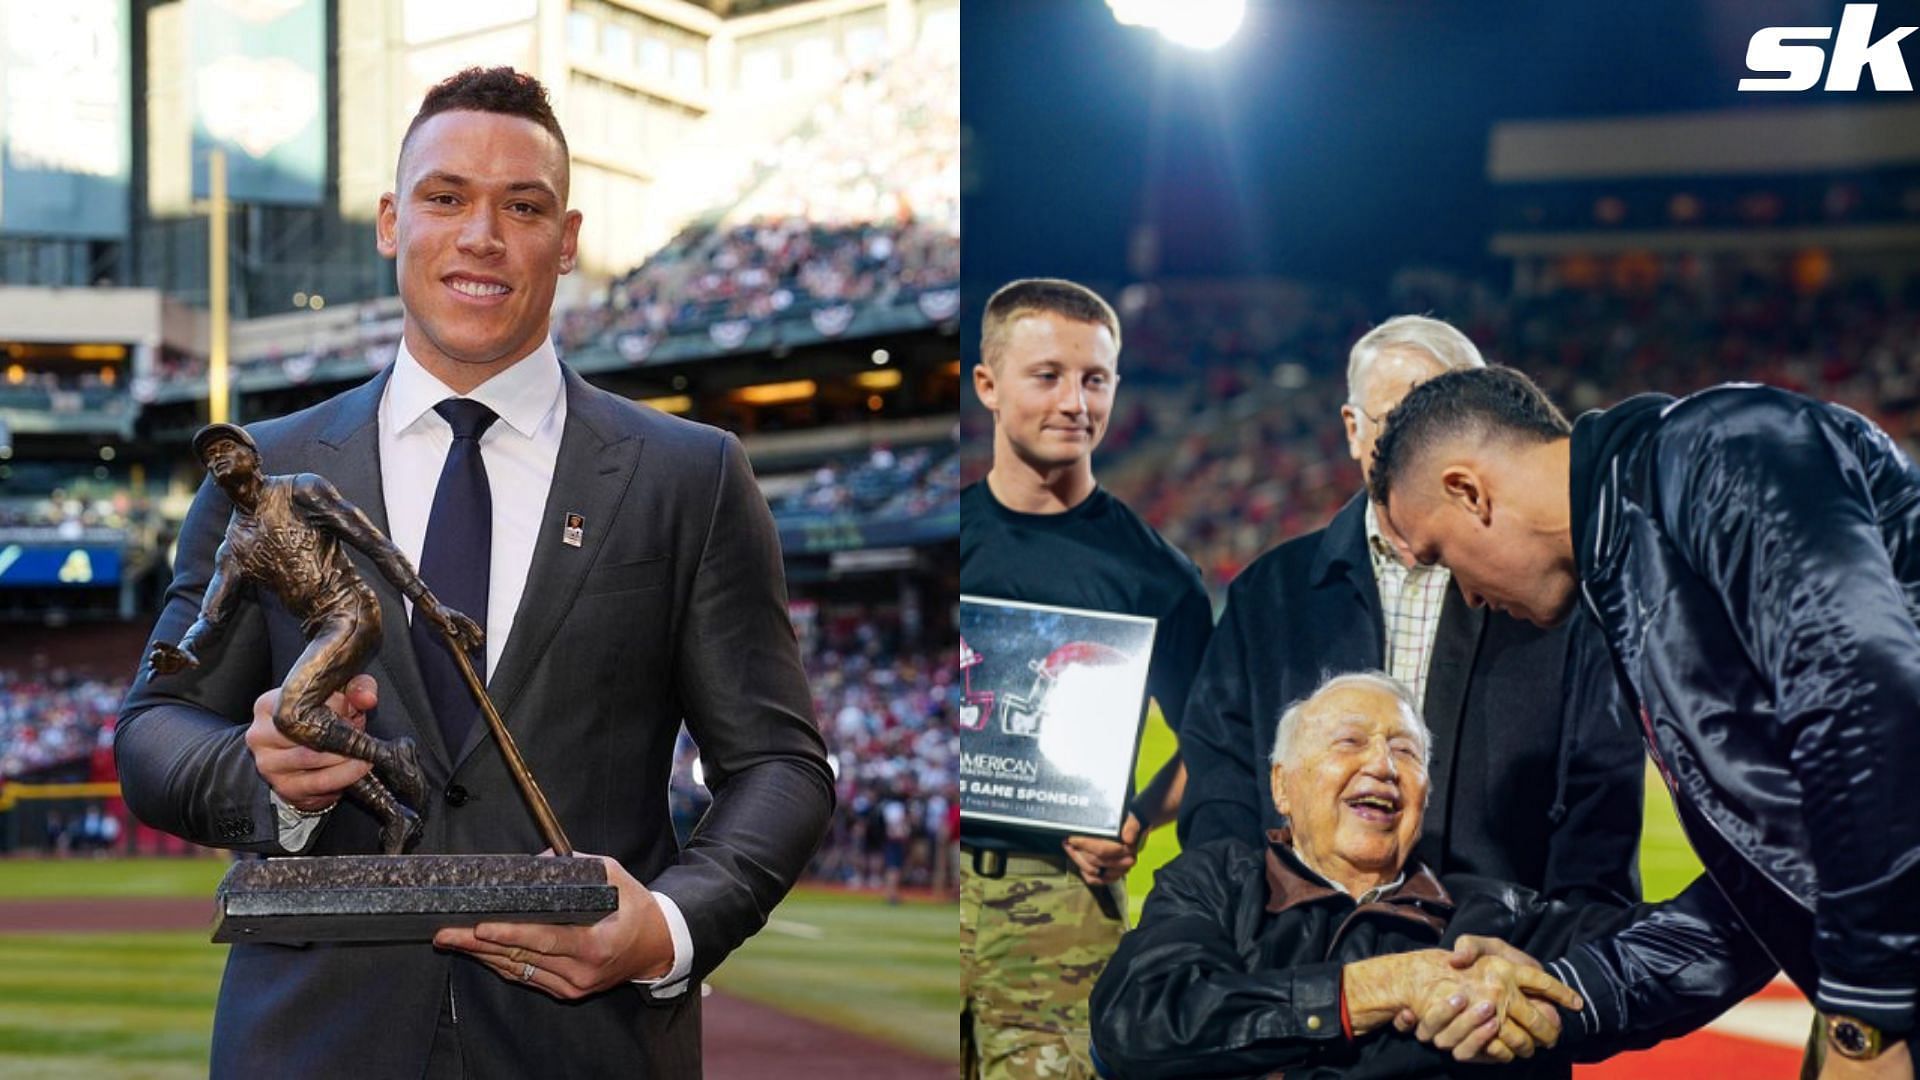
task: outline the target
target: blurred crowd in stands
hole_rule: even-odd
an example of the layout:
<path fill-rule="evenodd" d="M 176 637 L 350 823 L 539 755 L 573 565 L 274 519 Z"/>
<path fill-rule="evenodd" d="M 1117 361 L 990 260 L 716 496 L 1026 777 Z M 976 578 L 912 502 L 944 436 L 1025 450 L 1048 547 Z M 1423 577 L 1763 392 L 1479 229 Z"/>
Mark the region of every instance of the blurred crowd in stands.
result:
<path fill-rule="evenodd" d="M 129 529 L 148 520 L 151 510 L 144 499 L 136 499 L 131 490 L 121 490 L 82 495 L 56 490 L 44 497 L 33 496 L 0 498 L 0 529 L 49 529 L 57 539 L 78 540 L 94 529 Z"/>
<path fill-rule="evenodd" d="M 958 838 L 957 741 L 952 712 L 953 648 L 927 652 L 904 646 L 874 619 L 841 619 L 803 637 L 803 658 L 813 695 L 815 716 L 836 771 L 837 805 L 831 828 L 810 869 L 813 878 L 881 890 L 896 900 L 902 886 L 948 892 L 957 888 L 956 854 Z M 696 768 L 697 748 L 683 731 L 676 756 L 672 795 L 676 828 L 684 841 L 709 799 Z"/>
<path fill-rule="evenodd" d="M 877 62 L 855 70 L 815 103 L 796 129 L 758 154 L 728 216 L 738 220 L 796 217 L 829 224 L 916 220 L 956 238 L 959 233 L 960 99 L 949 89 L 958 82 L 957 57 L 922 52 L 900 60 Z"/>
<path fill-rule="evenodd" d="M 957 97 L 949 92 L 958 62 L 935 51 L 854 68 L 819 99 L 791 130 L 742 163 L 740 175 L 718 179 L 712 210 L 588 303 L 557 312 L 553 334 L 563 353 L 597 347 L 617 351 L 621 335 L 669 336 L 739 319 L 759 323 L 790 317 L 804 318 L 817 308 L 883 306 L 908 303 L 923 292 L 957 288 L 960 265 L 959 212 L 960 128 Z M 343 359 L 362 359 L 376 369 L 392 357 L 400 329 L 380 323 L 354 344 L 303 353 L 236 358 L 236 368 L 283 367 L 294 382 L 304 381 L 315 369 Z M 203 379 L 206 360 L 162 351 L 153 373 L 159 383 Z"/>
<path fill-rule="evenodd" d="M 65 779 L 85 780 L 111 778 L 111 732 L 127 687 L 124 681 L 84 677 L 59 669 L 36 674 L 0 668 L 0 783 L 57 772 Z"/>
<path fill-rule="evenodd" d="M 790 476 L 762 474 L 762 485 L 777 519 L 784 522 L 804 518 L 857 516 L 879 520 L 920 516 L 958 499 L 959 475 L 958 455 L 953 445 L 906 447 L 897 452 L 884 445 L 827 460 L 805 474 Z"/>
<path fill-rule="evenodd" d="M 688 229 L 648 261 L 612 286 L 606 308 L 575 309 L 563 316 L 559 333 L 562 346 L 580 347 L 602 333 L 678 333 L 733 319 L 766 320 L 805 313 L 820 305 L 889 303 L 927 289 L 953 287 L 958 281 L 960 248 L 957 235 L 909 219 L 831 225 L 801 216 L 753 220 L 734 226 L 700 225 Z"/>
<path fill-rule="evenodd" d="M 733 319 L 770 320 L 823 305 L 890 303 L 926 290 L 955 287 L 959 274 L 959 123 L 957 98 L 944 90 L 949 73 L 895 61 L 857 69 L 820 100 L 796 129 L 751 161 L 736 193 L 722 199 L 718 217 L 691 226 L 610 289 L 607 307 L 572 311 L 563 320 L 561 344 L 578 346 L 605 332 L 668 334 Z"/>
<path fill-rule="evenodd" d="M 876 619 L 840 616 L 802 634 L 805 665 L 813 695 L 815 717 L 836 768 L 838 805 L 831 833 L 815 859 L 812 876 L 829 882 L 879 889 L 896 898 L 903 887 L 949 891 L 957 887 L 955 855 L 958 833 L 957 752 L 950 691 L 954 677 L 951 649 L 927 651 L 905 646 L 897 629 L 887 629 Z M 29 672 L 0 668 L 0 786 L 18 781 L 96 781 L 113 779 L 112 733 L 126 680 L 85 677 L 58 669 Z M 109 845 L 129 823 L 118 818 L 124 811 L 116 800 L 105 803 L 108 824 L 94 806 L 41 815 L 47 848 L 61 853 Z M 708 797 L 696 770 L 697 750 L 683 731 L 676 756 L 670 803 L 677 829 L 684 841 L 706 808 Z M 34 846 L 41 838 L 20 836 L 23 845 Z"/>
<path fill-rule="evenodd" d="M 1920 273 L 1845 276 L 1810 272 L 1804 257 L 1733 268 L 1682 257 L 1667 262 L 1571 260 L 1539 270 L 1531 287 L 1517 296 L 1445 273 L 1411 270 L 1398 275 L 1379 298 L 1282 281 L 1193 283 L 1128 287 L 1115 296 L 1123 321 L 1123 381 L 1098 467 L 1102 481 L 1198 563 L 1217 600 L 1246 563 L 1285 539 L 1320 526 L 1360 488 L 1359 468 L 1349 457 L 1340 420 L 1349 347 L 1368 329 L 1393 313 L 1425 313 L 1450 320 L 1478 344 L 1489 362 L 1519 367 L 1538 381 L 1571 416 L 1647 391 L 1682 394 L 1724 381 L 1753 379 L 1841 403 L 1872 417 L 1911 454 L 1920 451 Z M 985 470 L 986 420 L 973 402 L 962 426 L 969 480 Z"/>

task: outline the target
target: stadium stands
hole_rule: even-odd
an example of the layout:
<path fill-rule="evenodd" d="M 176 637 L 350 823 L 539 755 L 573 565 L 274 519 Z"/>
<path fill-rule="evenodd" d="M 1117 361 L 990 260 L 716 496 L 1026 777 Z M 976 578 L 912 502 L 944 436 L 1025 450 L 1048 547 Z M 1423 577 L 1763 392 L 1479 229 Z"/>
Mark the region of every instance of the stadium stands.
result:
<path fill-rule="evenodd" d="M 1348 348 L 1374 321 L 1402 312 L 1425 312 L 1453 321 L 1475 340 L 1489 360 L 1528 371 L 1572 415 L 1644 392 L 1684 393 L 1725 381 L 1757 380 L 1845 404 L 1873 418 L 1912 453 L 1920 450 L 1920 275 L 1866 273 L 1809 277 L 1805 258 L 1787 257 L 1729 266 L 1631 255 L 1607 262 L 1570 260 L 1535 288 L 1516 295 L 1446 274 L 1406 271 L 1377 298 L 1286 281 L 1194 283 L 1122 291 L 1124 384 L 1102 451 L 1101 479 L 1199 564 L 1215 597 L 1250 560 L 1281 541 L 1322 525 L 1360 486 L 1358 465 L 1349 459 L 1339 418 Z M 983 469 L 978 409 L 969 409 L 966 466 L 970 478 Z"/>
<path fill-rule="evenodd" d="M 958 738 L 952 722 L 953 648 L 922 652 L 902 645 L 897 627 L 890 630 L 878 619 L 858 615 L 833 621 L 819 637 L 803 638 L 805 666 L 813 692 L 815 717 L 838 773 L 838 801 L 832 827 L 811 868 L 814 877 L 857 886 L 881 886 L 888 816 L 903 814 L 908 833 L 903 854 L 906 884 L 948 890 L 957 882 L 952 845 L 956 843 Z M 697 749 L 683 731 L 676 754 L 672 807 L 681 836 L 686 837 L 708 800 L 696 769 Z"/>

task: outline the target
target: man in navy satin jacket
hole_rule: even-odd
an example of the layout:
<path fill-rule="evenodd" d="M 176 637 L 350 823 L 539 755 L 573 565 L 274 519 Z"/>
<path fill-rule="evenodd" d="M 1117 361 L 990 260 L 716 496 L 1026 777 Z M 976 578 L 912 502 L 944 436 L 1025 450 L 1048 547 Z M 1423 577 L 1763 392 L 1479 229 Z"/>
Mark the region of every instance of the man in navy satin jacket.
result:
<path fill-rule="evenodd" d="M 1371 495 L 1419 560 L 1449 565 L 1466 598 L 1547 626 L 1571 617 L 1577 604 L 1604 630 L 1617 672 L 1707 875 L 1671 903 L 1699 907 L 1715 889 L 1729 899 L 1753 939 L 1813 1000 L 1825 1019 L 1825 1076 L 1913 1076 L 1909 1046 L 1920 974 L 1920 821 L 1909 788 L 1920 766 L 1920 472 L 1883 432 L 1857 413 L 1769 387 L 1729 384 L 1679 399 L 1647 394 L 1569 425 L 1542 392 L 1517 371 L 1496 368 L 1446 374 L 1415 389 L 1392 415 L 1377 448 Z M 1555 969 L 1591 1002 L 1568 1037 L 1630 1024 L 1643 980 L 1662 974 L 1671 943 L 1642 925 L 1577 950 Z"/>

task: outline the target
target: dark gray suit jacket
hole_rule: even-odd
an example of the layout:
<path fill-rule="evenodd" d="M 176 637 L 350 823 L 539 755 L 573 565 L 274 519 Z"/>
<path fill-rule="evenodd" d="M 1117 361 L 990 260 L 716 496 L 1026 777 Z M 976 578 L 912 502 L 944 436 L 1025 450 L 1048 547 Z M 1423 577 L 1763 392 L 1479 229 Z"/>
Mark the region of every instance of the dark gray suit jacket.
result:
<path fill-rule="evenodd" d="M 1465 604 L 1457 588 L 1446 590 L 1423 705 L 1433 740 L 1429 805 L 1416 855 L 1442 874 L 1470 873 L 1527 886 L 1552 898 L 1623 903 L 1639 898 L 1637 866 L 1645 767 L 1639 732 L 1617 691 L 1604 642 L 1577 618 L 1549 631 Z M 1281 822 L 1270 795 L 1268 762 L 1280 713 L 1333 673 L 1384 668 L 1384 616 L 1366 545 L 1363 497 L 1356 497 L 1323 529 L 1291 540 L 1258 558 L 1237 577 L 1191 692 L 1180 732 L 1189 777 L 1179 822 L 1187 848 L 1226 837 L 1257 845 Z M 1606 708 L 1576 709 L 1580 703 L 1604 702 Z"/>
<path fill-rule="evenodd" d="M 676 901 L 691 930 L 697 981 L 762 925 L 816 848 L 833 805 L 833 786 L 788 615 L 777 532 L 737 440 L 722 431 L 655 412 L 594 388 L 564 368 L 568 414 L 525 592 L 489 690 L 577 850 L 614 856 L 639 880 Z M 501 980 L 476 962 L 418 945 L 233 946 L 213 1031 L 215 1076 L 414 1077 L 422 1074 L 443 1000 L 452 992 L 467 1067 L 485 1076 L 685 1076 L 699 1073 L 698 990 L 660 1002 L 627 985 L 570 1005 Z M 276 818 L 242 737 L 255 697 L 280 682 L 305 645 L 298 624 L 272 596 L 250 594 L 198 674 L 135 680 L 118 726 L 116 752 L 127 803 L 144 821 L 201 843 L 279 855 Z M 368 726 L 379 737 L 414 736 L 432 788 L 421 852 L 536 852 L 545 845 L 480 722 L 461 747 L 444 746 L 416 665 L 400 594 L 356 551 L 354 563 L 381 599 L 385 638 L 368 671 L 380 684 L 380 704 Z M 385 531 L 376 419 L 386 374 L 319 406 L 251 427 L 267 472 L 323 475 Z M 175 642 L 195 618 L 232 506 L 211 482 L 200 489 L 180 536 L 176 575 L 153 640 Z M 714 804 L 685 851 L 678 850 L 668 811 L 668 780 L 677 730 L 683 717 L 700 748 Z M 311 854 L 377 852 L 376 820 L 344 801 L 323 824 Z M 560 542 L 567 513 L 585 517 L 582 547 Z"/>

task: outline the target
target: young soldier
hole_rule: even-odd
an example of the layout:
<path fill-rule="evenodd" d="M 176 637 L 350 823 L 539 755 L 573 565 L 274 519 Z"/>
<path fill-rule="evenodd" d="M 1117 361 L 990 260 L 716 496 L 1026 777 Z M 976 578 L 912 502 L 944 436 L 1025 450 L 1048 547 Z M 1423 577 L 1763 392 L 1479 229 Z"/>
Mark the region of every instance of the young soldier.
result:
<path fill-rule="evenodd" d="M 962 492 L 961 588 L 971 595 L 1157 618 L 1147 691 L 1177 723 L 1211 628 L 1211 607 L 1194 564 L 1094 480 L 1092 461 L 1114 403 L 1121 335 L 1116 314 L 1098 295 L 1072 282 L 1040 279 L 1012 282 L 988 301 L 974 388 L 995 421 L 993 465 L 987 479 Z M 962 840 L 971 856 L 962 878 L 963 1052 L 970 1078 L 1077 1078 L 1091 1076 L 1087 998 L 1125 928 L 1121 883 L 1147 830 L 1174 818 L 1185 773 L 1176 756 L 1134 804 L 1118 840 L 984 831 L 969 823 Z"/>

